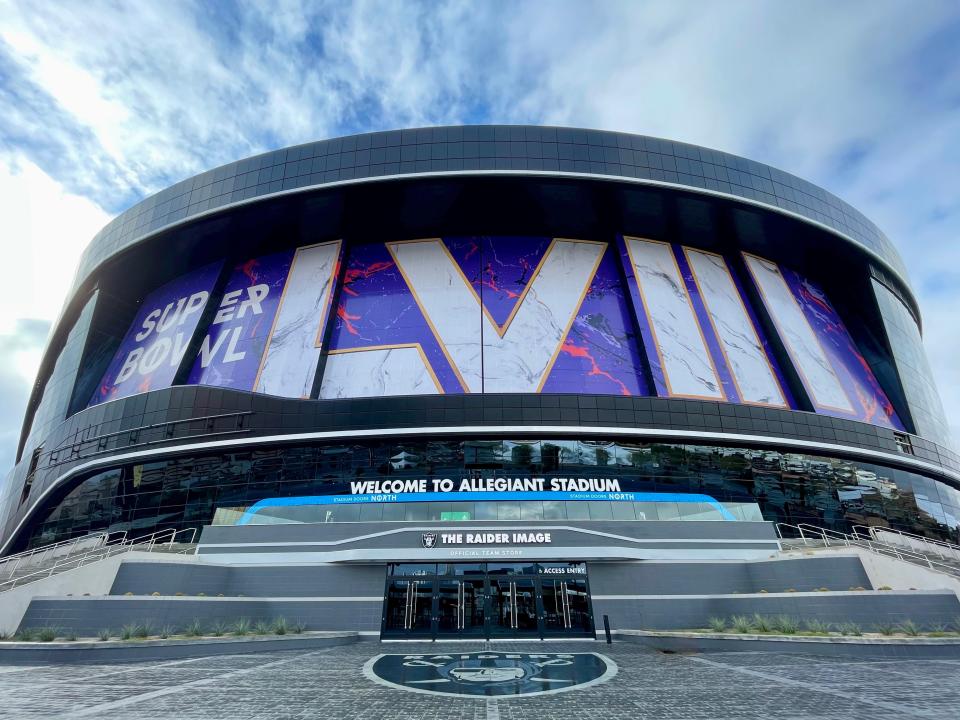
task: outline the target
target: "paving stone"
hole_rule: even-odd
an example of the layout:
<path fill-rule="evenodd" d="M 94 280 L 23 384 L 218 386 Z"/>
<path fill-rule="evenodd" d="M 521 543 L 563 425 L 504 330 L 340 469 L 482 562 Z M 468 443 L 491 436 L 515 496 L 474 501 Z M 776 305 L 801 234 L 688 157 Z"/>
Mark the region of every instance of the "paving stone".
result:
<path fill-rule="evenodd" d="M 960 712 L 960 660 L 891 660 L 887 658 L 849 660 L 773 653 L 660 654 L 631 644 L 573 643 L 455 643 L 365 643 L 316 651 L 292 651 L 124 664 L 77 666 L 0 667 L 0 718 L 93 718 L 135 720 L 254 720 L 259 718 L 345 720 L 368 718 L 407 720 L 569 720 L 582 717 L 633 720 L 750 720 L 754 719 L 889 720 L 908 718 L 955 718 Z M 456 654 L 482 651 L 508 653 L 600 653 L 617 662 L 619 673 L 606 683 L 555 694 L 513 698 L 464 698 L 416 693 L 375 684 L 361 672 L 366 661 L 378 654 Z"/>

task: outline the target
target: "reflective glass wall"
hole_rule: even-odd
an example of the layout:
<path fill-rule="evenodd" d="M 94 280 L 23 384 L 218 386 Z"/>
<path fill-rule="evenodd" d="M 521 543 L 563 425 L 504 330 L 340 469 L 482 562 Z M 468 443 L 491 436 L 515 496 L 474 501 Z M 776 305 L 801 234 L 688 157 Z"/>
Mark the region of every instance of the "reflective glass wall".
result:
<path fill-rule="evenodd" d="M 662 502 L 668 496 L 698 494 L 704 512 L 715 506 L 758 505 L 764 519 L 795 524 L 800 522 L 848 532 L 856 524 L 886 526 L 924 535 L 960 540 L 960 491 L 912 472 L 872 464 L 797 453 L 677 444 L 604 442 L 568 439 L 520 440 L 446 440 L 378 441 L 246 450 L 119 467 L 87 478 L 38 517 L 18 546 L 44 544 L 106 528 L 146 533 L 161 528 L 199 527 L 212 523 L 218 508 L 243 512 L 258 503 L 286 498 L 299 505 L 303 498 L 356 497 L 354 506 L 330 505 L 340 521 L 405 521 L 410 506 L 411 520 L 444 519 L 444 513 L 470 513 L 470 519 L 493 519 L 489 513 L 504 511 L 506 519 L 537 520 L 562 511 L 568 519 L 615 519 L 629 507 L 635 520 L 646 492 Z M 497 478 L 544 484 L 480 495 Z M 616 481 L 617 485 L 595 485 L 602 490 L 577 491 L 578 485 L 553 485 L 558 480 Z M 398 502 L 404 490 L 424 493 L 421 502 Z M 472 487 L 477 499 L 462 507 L 461 487 Z M 635 495 L 637 502 L 624 503 L 610 498 L 613 493 Z M 433 484 L 449 479 L 451 488 Z M 447 520 L 467 519 L 449 514 Z M 531 497 L 519 492 L 543 493 Z"/>

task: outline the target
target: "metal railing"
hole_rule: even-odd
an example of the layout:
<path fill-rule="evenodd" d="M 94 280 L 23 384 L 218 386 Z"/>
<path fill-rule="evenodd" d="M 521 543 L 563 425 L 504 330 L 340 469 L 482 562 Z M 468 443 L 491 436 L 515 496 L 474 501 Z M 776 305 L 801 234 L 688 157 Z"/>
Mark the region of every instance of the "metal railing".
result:
<path fill-rule="evenodd" d="M 800 540 L 805 547 L 837 547 L 841 546 L 861 548 L 877 554 L 922 566 L 955 578 L 960 578 L 960 567 L 953 565 L 935 561 L 923 553 L 906 550 L 901 546 L 878 540 L 827 529 L 804 523 L 793 525 L 786 523 L 776 523 L 775 528 L 781 540 L 795 541 Z M 783 529 L 788 529 L 791 534 L 785 534 Z"/>
<path fill-rule="evenodd" d="M 103 531 L 31 549 L 0 559 L 0 578 L 11 578 L 20 568 L 43 563 L 53 557 L 73 555 L 80 546 L 89 545 L 89 549 L 97 549 L 106 545 L 123 541 L 126 537 L 126 531 L 113 532 Z"/>
<path fill-rule="evenodd" d="M 196 535 L 196 528 L 188 528 L 180 530 L 170 528 L 134 538 L 126 538 L 126 532 L 122 533 L 123 537 L 115 540 L 109 539 L 98 546 L 67 555 L 36 571 L 10 578 L 0 583 L 0 594 L 20 586 L 69 570 L 81 567 L 123 553 L 131 551 L 153 552 L 159 548 L 166 548 L 164 552 L 173 552 L 183 554 L 196 553 L 194 542 Z M 176 545 L 184 545 L 184 548 L 176 549 Z M 183 534 L 185 539 L 177 539 Z M 103 533 L 108 536 L 114 533 Z M 38 547 L 37 551 L 45 550 Z"/>
<path fill-rule="evenodd" d="M 955 544 L 887 527 L 858 525 L 853 525 L 855 535 L 863 536 L 875 541 L 890 544 L 901 544 L 907 548 L 925 553 L 934 554 L 945 560 L 949 559 L 960 562 L 960 545 Z M 882 539 L 884 535 L 897 537 L 895 539 Z"/>

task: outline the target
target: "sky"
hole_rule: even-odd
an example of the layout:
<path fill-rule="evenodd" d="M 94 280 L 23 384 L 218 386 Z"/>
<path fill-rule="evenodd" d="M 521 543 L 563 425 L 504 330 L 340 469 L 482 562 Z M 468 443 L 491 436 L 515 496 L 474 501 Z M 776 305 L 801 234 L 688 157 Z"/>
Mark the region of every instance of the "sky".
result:
<path fill-rule="evenodd" d="M 458 0 L 359 2 L 137 2 L 0 0 L 0 240 L 6 272 L 0 299 L 0 477 L 12 465 L 24 409 L 52 321 L 56 318 L 83 248 L 110 218 L 158 190 L 201 171 L 267 150 L 357 132 L 443 124 L 522 123 L 588 127 L 653 135 L 728 151 L 784 169 L 828 189 L 864 212 L 890 236 L 906 262 L 923 314 L 926 347 L 956 439 L 960 434 L 960 59 L 960 3 L 929 0 L 664 2 L 462 2 Z"/>

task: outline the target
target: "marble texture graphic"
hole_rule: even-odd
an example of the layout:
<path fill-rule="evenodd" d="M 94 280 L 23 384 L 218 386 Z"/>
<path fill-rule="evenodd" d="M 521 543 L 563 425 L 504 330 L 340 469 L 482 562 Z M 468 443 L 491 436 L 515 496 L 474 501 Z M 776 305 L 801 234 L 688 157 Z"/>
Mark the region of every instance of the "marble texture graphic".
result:
<path fill-rule="evenodd" d="M 849 415 L 857 414 L 843 387 L 841 381 L 777 264 L 744 252 L 746 264 L 762 296 L 767 309 L 774 321 L 785 345 L 810 397 L 817 409 L 841 411 Z"/>
<path fill-rule="evenodd" d="M 598 242 L 556 240 L 551 244 L 507 326 L 503 330 L 481 311 L 480 301 L 453 256 L 440 240 L 388 243 L 394 258 L 470 392 L 539 392 L 594 275 L 606 245 Z M 477 346 L 478 330 L 471 317 L 482 323 L 482 357 Z"/>
<path fill-rule="evenodd" d="M 288 397 L 306 398 L 310 396 L 321 352 L 321 342 L 341 253 L 341 240 L 298 248 L 295 254 L 255 385 L 256 392 Z"/>
<path fill-rule="evenodd" d="M 648 348 L 648 356 L 652 354 L 651 365 L 660 366 L 665 387 L 657 389 L 660 393 L 680 397 L 691 397 L 720 400 L 726 399 L 718 373 L 699 326 L 695 312 L 669 243 L 626 237 L 624 241 L 629 258 L 630 270 L 636 281 L 642 305 L 637 314 L 645 316 L 655 348 Z M 656 371 L 653 378 L 658 379 Z"/>
<path fill-rule="evenodd" d="M 395 347 L 335 353 L 328 355 L 320 391 L 320 399 L 436 394 L 442 391 L 427 365 L 422 351 L 417 347 Z"/>
<path fill-rule="evenodd" d="M 788 404 L 759 335 L 750 318 L 724 258 L 716 254 L 688 248 L 683 249 L 711 323 L 721 347 L 741 402 L 787 408 Z"/>

